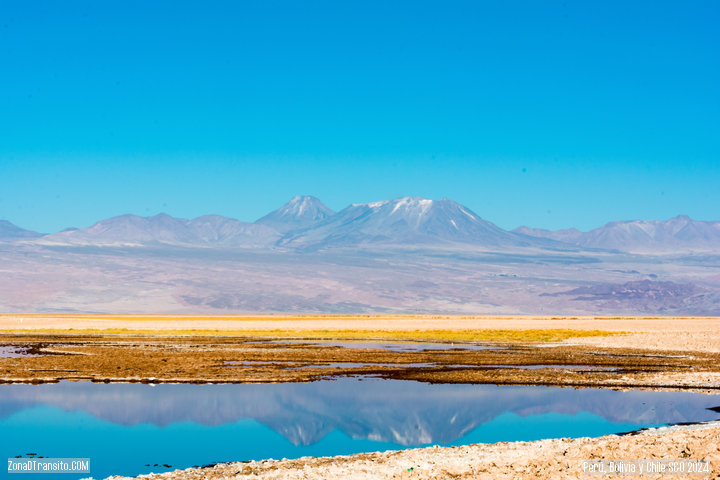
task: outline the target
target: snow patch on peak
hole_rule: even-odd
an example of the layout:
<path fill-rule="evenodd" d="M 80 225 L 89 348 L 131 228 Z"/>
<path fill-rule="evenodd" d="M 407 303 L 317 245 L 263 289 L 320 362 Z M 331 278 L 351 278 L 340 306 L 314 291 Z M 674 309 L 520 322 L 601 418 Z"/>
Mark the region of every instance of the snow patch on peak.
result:
<path fill-rule="evenodd" d="M 477 221 L 477 217 L 471 213 L 467 211 L 464 207 L 460 206 L 458 207 L 460 211 L 474 221 Z"/>
<path fill-rule="evenodd" d="M 281 232 L 285 232 L 297 228 L 305 228 L 317 222 L 321 221 L 335 213 L 314 196 L 296 196 L 280 208 L 259 219 L 254 223 L 264 224 L 273 228 Z"/>
<path fill-rule="evenodd" d="M 317 203 L 313 197 L 309 196 L 294 196 L 286 206 L 285 211 L 291 213 L 302 215 L 305 211 L 312 210 L 313 204 Z"/>
<path fill-rule="evenodd" d="M 394 213 L 401 208 L 408 209 L 414 207 L 419 207 L 421 215 L 427 212 L 431 208 L 433 204 L 433 200 L 416 197 L 402 197 L 396 201 L 395 205 L 391 213 Z"/>
<path fill-rule="evenodd" d="M 299 204 L 296 209 L 296 211 L 298 215 L 302 215 L 308 207 L 309 202 L 307 198 L 304 198 L 300 200 Z"/>

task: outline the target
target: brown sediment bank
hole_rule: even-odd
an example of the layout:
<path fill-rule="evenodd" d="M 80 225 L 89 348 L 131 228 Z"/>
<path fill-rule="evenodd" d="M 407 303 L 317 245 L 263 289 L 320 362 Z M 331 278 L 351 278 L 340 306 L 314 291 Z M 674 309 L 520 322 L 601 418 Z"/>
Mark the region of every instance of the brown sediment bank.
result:
<path fill-rule="evenodd" d="M 296 340 L 225 336 L 194 336 L 47 334 L 0 334 L 0 346 L 16 349 L 21 355 L 0 359 L 0 382 L 56 382 L 62 380 L 85 380 L 99 382 L 263 383 L 288 382 L 305 382 L 350 375 L 369 375 L 385 378 L 427 382 L 629 388 L 660 388 L 720 391 L 720 353 L 710 352 L 666 351 L 562 344 L 498 342 L 481 344 L 449 343 L 425 343 L 384 345 L 388 340 L 336 341 L 304 339 Z"/>
<path fill-rule="evenodd" d="M 288 479 L 325 480 L 365 480 L 386 479 L 409 480 L 476 479 L 541 479 L 616 478 L 616 475 L 591 475 L 586 472 L 586 460 L 598 459 L 611 460 L 706 460 L 708 471 L 698 475 L 621 475 L 626 479 L 689 478 L 720 478 L 720 421 L 704 424 L 658 428 L 627 435 L 610 435 L 597 438 L 553 439 L 536 441 L 470 445 L 458 447 L 435 447 L 333 457 L 308 457 L 290 460 L 270 460 L 220 464 L 205 468 L 181 470 L 160 474 L 142 475 L 145 479 L 210 480 L 248 478 L 270 480 Z M 110 477 L 119 480 L 128 477 Z M 700 463 L 700 470 L 707 468 Z"/>
<path fill-rule="evenodd" d="M 431 382 L 582 386 L 621 388 L 668 388 L 713 391 L 720 388 L 720 321 L 711 317 L 610 317 L 391 315 L 302 315 L 230 316 L 116 315 L 0 314 L 0 346 L 16 346 L 22 351 L 44 355 L 0 359 L 0 382 L 53 382 L 61 380 L 85 380 L 107 382 L 303 382 L 344 375 L 366 375 Z M 410 340 L 445 343 L 419 351 L 394 351 L 373 347 L 372 342 Z M 346 348 L 319 341 L 366 339 L 366 348 Z M 493 347 L 483 350 L 467 350 L 468 343 Z M 288 344 L 290 337 L 305 341 Z"/>

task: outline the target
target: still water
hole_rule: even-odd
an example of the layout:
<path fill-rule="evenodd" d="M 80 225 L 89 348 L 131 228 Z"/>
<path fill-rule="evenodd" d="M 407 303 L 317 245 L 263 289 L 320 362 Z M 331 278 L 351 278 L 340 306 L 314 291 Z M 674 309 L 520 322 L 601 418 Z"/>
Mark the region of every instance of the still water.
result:
<path fill-rule="evenodd" d="M 91 458 L 91 475 L 97 479 L 114 474 L 135 475 L 226 461 L 344 454 L 438 444 L 449 445 L 562 437 L 594 436 L 672 423 L 714 420 L 720 415 L 708 409 L 720 405 L 719 396 L 680 392 L 618 391 L 540 387 L 473 385 L 435 385 L 412 382 L 361 378 L 346 378 L 341 380 L 291 384 L 195 385 L 173 384 L 152 385 L 73 382 L 37 385 L 0 385 L 0 458 L 27 456 Z M 47 475 L 9 474 L 2 468 L 0 475 L 19 480 L 48 479 Z M 89 476 L 62 474 L 67 479 Z"/>

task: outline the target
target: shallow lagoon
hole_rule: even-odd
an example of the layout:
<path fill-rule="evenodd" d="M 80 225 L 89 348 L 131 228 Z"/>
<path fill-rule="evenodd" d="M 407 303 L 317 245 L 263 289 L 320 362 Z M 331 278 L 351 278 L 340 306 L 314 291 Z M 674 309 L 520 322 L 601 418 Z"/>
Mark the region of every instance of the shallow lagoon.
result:
<path fill-rule="evenodd" d="M 91 459 L 91 475 L 100 479 L 112 474 L 132 475 L 170 470 L 224 461 L 343 454 L 431 445 L 449 445 L 562 437 L 594 436 L 672 423 L 714 420 L 720 416 L 707 408 L 720 406 L 720 397 L 686 392 L 616 391 L 609 390 L 511 386 L 428 384 L 367 378 L 346 378 L 333 381 L 289 384 L 199 385 L 181 384 L 99 384 L 84 382 L 62 382 L 57 384 L 0 386 L 0 449 L 6 457 L 25 456 L 30 453 L 46 457 L 78 457 Z M 48 476 L 21 474 L 23 479 L 44 478 Z"/>

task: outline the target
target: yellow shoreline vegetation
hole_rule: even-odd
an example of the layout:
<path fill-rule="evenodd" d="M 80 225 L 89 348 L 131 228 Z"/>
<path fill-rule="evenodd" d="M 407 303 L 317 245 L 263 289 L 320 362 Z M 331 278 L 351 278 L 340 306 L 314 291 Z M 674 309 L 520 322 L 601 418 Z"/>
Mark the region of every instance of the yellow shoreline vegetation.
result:
<path fill-rule="evenodd" d="M 569 329 L 511 329 L 435 330 L 357 330 L 351 329 L 329 330 L 289 330 L 285 329 L 255 330 L 187 329 L 150 330 L 144 329 L 111 328 L 99 329 L 82 329 L 66 328 L 64 329 L 14 329 L 0 330 L 4 334 L 20 334 L 35 335 L 39 334 L 56 335 L 108 335 L 195 336 L 199 337 L 208 336 L 266 338 L 281 338 L 307 340 L 373 340 L 463 342 L 557 342 L 577 337 L 589 337 L 623 335 L 628 332 Z"/>

